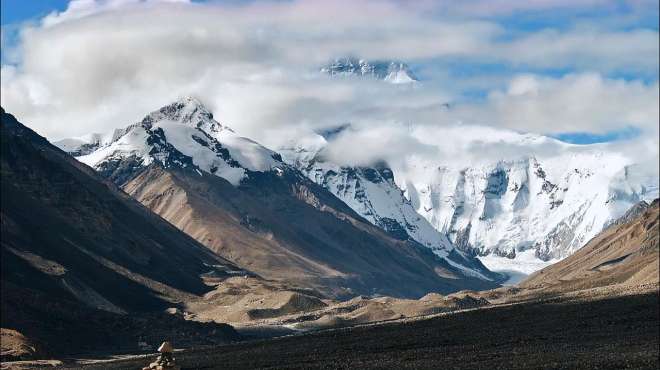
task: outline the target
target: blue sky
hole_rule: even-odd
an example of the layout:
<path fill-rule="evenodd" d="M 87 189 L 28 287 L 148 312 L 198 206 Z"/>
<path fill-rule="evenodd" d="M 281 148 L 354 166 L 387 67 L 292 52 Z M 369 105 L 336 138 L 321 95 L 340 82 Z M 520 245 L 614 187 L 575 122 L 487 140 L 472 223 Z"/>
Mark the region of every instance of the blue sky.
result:
<path fill-rule="evenodd" d="M 60 11 L 66 9 L 68 1 L 64 0 L 1 0 L 1 19 L 2 25 L 5 25 L 13 23 L 19 23 L 27 20 L 34 19 L 44 16 L 55 10 L 59 10 Z"/>
<path fill-rule="evenodd" d="M 598 134 L 583 132 L 562 133 L 553 135 L 556 138 L 563 141 L 574 144 L 584 144 L 601 143 L 622 140 L 628 140 L 633 139 L 640 135 L 640 130 L 633 127 L 626 127 L 628 128 L 610 131 L 602 134 Z"/>
<path fill-rule="evenodd" d="M 238 68 L 265 62 L 268 69 L 278 62 L 288 63 L 306 53 L 296 50 L 299 45 L 277 37 L 289 33 L 291 40 L 309 41 L 307 54 L 333 55 L 331 50 L 343 47 L 377 58 L 396 46 L 401 50 L 390 56 L 406 60 L 424 81 L 426 92 L 436 92 L 463 110 L 457 120 L 471 119 L 519 131 L 540 132 L 567 142 L 582 144 L 628 140 L 655 133 L 650 117 L 654 114 L 647 101 L 653 102 L 653 89 L 658 80 L 657 54 L 658 10 L 657 0 L 608 0 L 537 2 L 494 0 L 407 2 L 392 0 L 405 14 L 390 11 L 392 7 L 346 1 L 354 12 L 341 11 L 343 1 L 331 2 L 301 0 L 295 3 L 284 1 L 254 7 L 230 10 L 242 1 L 199 2 L 189 13 L 191 19 L 217 12 L 217 16 L 206 24 L 182 24 L 180 34 L 202 26 L 200 32 L 211 35 L 228 33 L 234 37 L 244 37 L 243 44 L 210 44 L 194 50 L 190 57 L 180 61 L 184 52 L 170 55 L 168 40 L 150 40 L 138 27 L 152 27 L 151 23 L 134 25 L 134 64 L 108 72 L 106 62 L 115 48 L 91 52 L 95 41 L 75 48 L 64 41 L 83 39 L 86 33 L 113 43 L 115 35 L 99 20 L 99 28 L 85 28 L 77 19 L 88 15 L 77 11 L 66 11 L 69 2 L 62 0 L 21 1 L 2 0 L 3 73 L 9 82 L 3 84 L 3 92 L 29 91 L 32 103 L 21 101 L 19 96 L 3 98 L 3 105 L 13 105 L 17 111 L 24 110 L 29 117 L 48 117 L 47 109 L 30 110 L 41 97 L 54 96 L 69 102 L 69 106 L 85 103 L 103 107 L 119 97 L 123 88 L 134 92 L 137 85 L 148 93 L 161 79 L 148 77 L 154 68 L 143 69 L 151 63 L 150 54 L 139 52 L 144 49 L 161 58 L 167 54 L 173 71 L 192 71 L 188 79 L 199 79 L 198 69 L 222 76 L 217 63 L 204 64 L 207 51 L 217 47 L 219 59 Z M 307 18 L 337 10 L 337 28 L 356 29 L 355 33 L 340 34 L 334 28 L 313 27 L 314 33 L 305 32 Z M 49 32 L 42 18 L 57 11 L 48 22 L 71 24 L 71 35 Z M 272 32 L 255 36 L 254 32 L 260 28 L 259 22 L 243 29 L 241 24 L 255 22 L 255 13 L 268 21 Z M 309 120 L 328 112 L 313 112 L 307 117 L 296 111 L 294 118 L 281 112 L 267 114 L 278 118 Z M 91 14 L 107 14 L 109 0 L 86 4 Z M 241 25 L 225 29 L 218 20 L 231 11 Z M 97 88 L 84 93 L 85 83 L 96 79 L 113 88 L 101 91 Z M 21 52 L 22 42 L 31 45 L 31 72 L 23 67 L 25 55 Z M 562 99 L 562 94 L 569 95 L 584 88 L 585 101 Z M 41 49 L 42 41 L 50 38 L 58 60 L 51 62 L 53 50 Z M 379 14 L 385 19 L 391 15 L 392 27 L 375 16 L 361 19 L 360 9 L 366 14 Z M 34 31 L 30 39 L 22 40 L 18 35 L 25 26 Z M 608 113 L 590 117 L 588 106 L 600 111 L 599 102 Z M 315 68 L 319 62 L 302 58 L 303 68 Z M 134 13 L 138 6 L 124 5 L 118 8 L 126 14 Z M 62 71 L 62 76 L 39 75 L 50 69 Z M 555 115 L 561 124 L 549 124 L 544 117 Z M 274 37 L 266 44 L 249 44 L 264 37 Z M 258 58 L 254 60 L 224 61 L 237 57 Z M 76 86 L 78 90 L 62 90 L 62 84 Z M 59 128 L 53 135 L 64 135 L 70 132 Z M 420 99 L 433 100 L 430 96 L 416 92 Z M 307 102 L 319 97 L 298 97 Z M 434 33 L 450 35 L 446 41 Z M 73 54 L 78 50 L 84 54 L 82 59 Z M 50 100 L 43 105 L 55 110 Z M 170 89 L 182 83 L 171 81 Z M 511 109 L 502 102 L 511 100 Z M 176 81 L 177 73 L 167 76 Z M 69 61 L 83 64 L 75 67 Z M 205 83 L 194 82 L 195 88 Z M 153 5 L 153 9 L 169 6 Z"/>
<path fill-rule="evenodd" d="M 68 0 L 0 0 L 1 11 L 0 14 L 2 29 L 2 44 L 1 59 L 3 64 L 8 62 L 5 50 L 6 46 L 12 46 L 17 43 L 18 33 L 20 25 L 26 22 L 35 22 L 39 19 L 54 11 L 61 11 L 67 8 Z"/>

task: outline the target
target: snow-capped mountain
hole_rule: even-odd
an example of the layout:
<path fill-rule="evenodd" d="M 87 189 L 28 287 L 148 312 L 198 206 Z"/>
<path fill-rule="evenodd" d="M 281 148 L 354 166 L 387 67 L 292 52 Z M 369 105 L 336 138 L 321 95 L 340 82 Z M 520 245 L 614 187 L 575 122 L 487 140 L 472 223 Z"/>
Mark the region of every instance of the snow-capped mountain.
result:
<path fill-rule="evenodd" d="M 423 218 L 416 212 L 408 200 L 403 196 L 403 192 L 395 185 L 392 171 L 386 165 L 370 167 L 358 167 L 340 166 L 325 160 L 321 153 L 327 142 L 322 135 L 314 135 L 300 142 L 293 142 L 288 146 L 284 146 L 277 149 L 284 161 L 296 167 L 315 182 L 329 190 L 362 216 L 374 224 L 403 239 L 411 237 L 430 248 L 437 254 L 442 257 L 446 256 L 454 247 L 445 235 L 437 231 Z"/>
<path fill-rule="evenodd" d="M 409 68 L 407 64 L 395 61 L 371 61 L 350 57 L 336 59 L 331 63 L 321 68 L 321 72 L 333 76 L 349 77 L 354 76 L 381 80 L 395 84 L 405 84 L 417 82 L 418 80 Z"/>
<path fill-rule="evenodd" d="M 285 161 L 297 167 L 311 179 L 332 192 L 364 217 L 383 228 L 406 234 L 443 256 L 447 236 L 461 252 L 480 257 L 486 266 L 496 271 L 513 270 L 528 274 L 568 256 L 581 247 L 611 222 L 619 217 L 640 200 L 651 200 L 658 196 L 658 178 L 603 146 L 580 146 L 567 144 L 544 136 L 501 131 L 478 127 L 460 126 L 443 133 L 415 132 L 421 141 L 431 142 L 451 138 L 453 142 L 479 142 L 487 146 L 489 140 L 529 148 L 531 152 L 543 152 L 553 147 L 553 155 L 522 155 L 514 159 L 461 165 L 443 158 L 431 159 L 412 156 L 406 159 L 406 170 L 390 169 L 385 165 L 369 168 L 339 166 L 324 158 L 323 149 L 329 144 L 322 135 L 311 135 L 278 149 Z"/>
<path fill-rule="evenodd" d="M 324 159 L 322 152 L 328 141 L 321 135 L 313 135 L 277 149 L 285 162 L 297 168 L 313 181 L 327 189 L 368 221 L 403 240 L 410 238 L 429 248 L 438 256 L 444 258 L 455 267 L 463 269 L 465 272 L 484 279 L 495 280 L 499 278 L 479 264 L 475 264 L 460 251 L 455 249 L 451 242 L 444 233 L 437 230 L 424 218 L 418 213 L 395 182 L 392 170 L 384 164 L 368 167 L 341 166 Z"/>
<path fill-rule="evenodd" d="M 499 270 L 502 264 L 512 268 L 511 261 L 496 257 L 504 257 L 520 261 L 519 271 L 528 273 L 568 256 L 583 246 L 606 226 L 641 200 L 650 201 L 658 196 L 658 174 L 648 173 L 644 166 L 631 163 L 629 159 L 603 145 L 580 146 L 568 144 L 540 135 L 522 134 L 475 127 L 456 127 L 453 132 L 446 132 L 441 135 L 456 141 L 477 142 L 479 146 L 465 146 L 474 150 L 488 147 L 489 141 L 521 148 L 540 155 L 520 155 L 513 159 L 488 161 L 467 165 L 458 165 L 441 158 L 432 161 L 420 158 L 407 158 L 407 171 L 395 174 L 396 181 L 419 214 L 425 218 L 438 230 L 447 234 L 457 248 L 475 255 L 489 256 L 481 259 L 490 269 Z M 418 138 L 429 141 L 438 139 L 428 132 L 419 132 Z"/>
<path fill-rule="evenodd" d="M 226 126 L 214 120 L 213 116 L 198 100 L 188 97 L 152 112 L 139 122 L 105 135 L 92 135 L 75 140 L 67 140 L 56 143 L 63 149 L 77 156 L 78 160 L 89 165 L 117 184 L 122 185 L 134 180 L 139 172 L 154 163 L 166 168 L 187 168 L 198 172 L 200 176 L 207 173 L 223 178 L 236 187 L 244 186 L 246 180 L 255 180 L 248 187 L 258 187 L 263 178 L 259 173 L 271 173 L 285 177 L 289 175 L 308 181 L 308 177 L 328 190 L 322 191 L 346 207 L 400 240 L 416 242 L 430 249 L 452 269 L 473 279 L 484 280 L 491 284 L 502 277 L 487 270 L 476 258 L 457 251 L 447 237 L 433 228 L 426 220 L 417 213 L 394 182 L 391 171 L 387 168 L 341 168 L 317 160 L 301 163 L 313 159 L 304 157 L 311 152 L 283 151 L 289 160 L 283 160 L 281 155 L 237 134 Z M 291 187 L 301 186 L 292 182 Z M 320 208 L 329 208 L 321 203 Z"/>
<path fill-rule="evenodd" d="M 422 142 L 440 142 L 452 138 L 451 145 L 497 142 L 527 148 L 530 152 L 544 155 L 520 155 L 511 159 L 462 164 L 443 158 L 418 158 L 412 155 L 405 159 L 405 170 L 390 168 L 385 164 L 363 167 L 338 165 L 324 155 L 324 149 L 333 139 L 333 133 L 324 136 L 317 134 L 298 139 L 273 151 L 239 135 L 213 119 L 213 115 L 195 99 L 186 98 L 150 114 L 140 122 L 106 135 L 95 135 L 58 144 L 120 185 L 131 173 L 156 161 L 165 166 L 188 167 L 222 177 L 236 186 L 257 172 L 295 172 L 328 190 L 366 220 L 402 240 L 411 239 L 425 246 L 454 266 L 473 276 L 493 280 L 499 279 L 472 258 L 478 255 L 487 267 L 495 270 L 510 269 L 530 273 L 575 252 L 606 226 L 639 201 L 658 197 L 657 176 L 647 174 L 642 168 L 603 145 L 575 146 L 542 136 L 467 126 L 439 131 L 413 133 Z"/>
<path fill-rule="evenodd" d="M 136 168 L 145 167 L 156 160 L 165 166 L 177 165 L 183 167 L 192 167 L 224 178 L 234 185 L 238 184 L 252 172 L 260 172 L 280 169 L 284 166 L 278 154 L 246 138 L 240 136 L 213 119 L 213 115 L 197 100 L 189 96 L 146 116 L 143 120 L 124 129 L 115 130 L 112 135 L 92 135 L 89 142 L 82 142 L 76 147 L 71 139 L 54 143 L 77 157 L 80 161 L 89 165 L 108 177 L 117 179 Z"/>

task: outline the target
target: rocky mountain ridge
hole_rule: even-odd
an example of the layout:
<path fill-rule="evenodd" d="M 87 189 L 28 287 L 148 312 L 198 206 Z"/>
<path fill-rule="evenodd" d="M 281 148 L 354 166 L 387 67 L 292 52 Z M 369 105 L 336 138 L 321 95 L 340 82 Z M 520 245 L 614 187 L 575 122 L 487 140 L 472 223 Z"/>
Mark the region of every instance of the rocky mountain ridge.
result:
<path fill-rule="evenodd" d="M 121 185 L 123 171 L 130 173 L 155 161 L 168 162 L 221 176 L 234 185 L 260 171 L 288 172 L 305 177 L 334 194 L 359 215 L 399 239 L 410 238 L 431 249 L 435 254 L 476 277 L 498 280 L 474 259 L 478 255 L 490 269 L 502 270 L 502 265 L 515 266 L 520 259 L 520 267 L 526 274 L 576 251 L 607 225 L 640 200 L 652 199 L 658 191 L 657 180 L 623 157 L 598 146 L 574 146 L 544 136 L 488 130 L 478 127 L 461 127 L 455 129 L 468 133 L 458 140 L 482 140 L 484 145 L 496 141 L 547 151 L 546 147 L 554 147 L 555 155 L 524 155 L 517 158 L 464 166 L 457 166 L 441 158 L 433 161 L 412 157 L 405 159 L 407 171 L 394 170 L 384 163 L 365 167 L 346 166 L 335 163 L 324 155 L 324 146 L 346 130 L 297 139 L 272 151 L 238 135 L 213 119 L 213 115 L 194 99 L 186 98 L 149 115 L 127 135 L 104 135 L 118 140 L 106 141 L 94 152 L 78 157 Z M 179 135 L 177 130 L 167 135 L 168 122 L 184 122 L 185 134 Z M 160 153 L 175 153 L 166 148 L 165 140 L 184 156 Z M 80 153 L 79 145 L 67 148 L 72 154 Z M 143 141 L 148 135 L 151 144 L 134 144 Z M 191 136 L 196 143 L 185 142 Z"/>
<path fill-rule="evenodd" d="M 424 294 L 430 289 L 453 291 L 464 277 L 467 285 L 493 285 L 501 276 L 491 273 L 474 258 L 455 251 L 448 240 L 438 233 L 432 232 L 443 252 L 435 255 L 418 244 L 418 240 L 382 223 L 378 224 L 387 234 L 374 227 L 360 214 L 284 160 L 281 155 L 237 134 L 213 119 L 212 114 L 195 98 L 184 98 L 149 114 L 139 122 L 117 132 L 121 133 L 91 153 L 77 157 L 169 221 L 215 251 L 264 276 L 275 278 L 301 279 L 300 284 L 321 284 L 328 294 L 350 295 L 341 285 L 352 286 L 363 294 L 378 292 L 377 286 L 387 287 L 382 294 Z M 389 273 L 400 268 L 403 275 L 412 274 L 409 279 L 420 281 L 412 291 L 409 284 L 398 283 L 404 276 L 386 276 L 373 280 L 373 286 L 352 277 L 370 271 L 377 276 L 387 273 L 376 265 L 393 263 Z M 446 286 L 449 275 L 459 279 Z M 251 240 L 252 249 L 246 249 L 245 242 Z M 317 248 L 326 248 L 320 256 Z"/>

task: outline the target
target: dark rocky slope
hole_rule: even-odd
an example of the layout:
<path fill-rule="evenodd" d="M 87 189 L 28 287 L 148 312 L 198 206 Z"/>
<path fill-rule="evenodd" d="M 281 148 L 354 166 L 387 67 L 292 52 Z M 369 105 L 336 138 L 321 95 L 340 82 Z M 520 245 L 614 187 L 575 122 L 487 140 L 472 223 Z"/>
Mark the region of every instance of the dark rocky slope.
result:
<path fill-rule="evenodd" d="M 191 324 L 175 318 L 152 320 L 148 316 L 199 296 L 212 289 L 203 282 L 203 276 L 222 277 L 240 269 L 213 253 L 151 212 L 109 183 L 101 179 L 94 171 L 50 144 L 3 110 L 1 122 L 1 195 L 2 327 L 16 330 L 30 339 L 43 344 L 54 353 L 70 353 L 92 348 L 100 350 L 105 347 L 134 349 L 138 345 L 135 339 L 142 333 L 166 330 L 173 336 L 185 340 L 186 334 L 204 333 L 203 330 L 189 330 Z M 212 324 L 208 331 L 217 330 L 207 341 L 216 342 L 235 337 L 231 328 Z"/>

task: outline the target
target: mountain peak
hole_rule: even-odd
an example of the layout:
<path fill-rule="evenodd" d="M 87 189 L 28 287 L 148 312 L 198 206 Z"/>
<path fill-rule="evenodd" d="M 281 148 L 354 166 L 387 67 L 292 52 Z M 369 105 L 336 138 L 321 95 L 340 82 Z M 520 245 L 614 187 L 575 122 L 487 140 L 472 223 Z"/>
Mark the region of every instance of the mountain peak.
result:
<path fill-rule="evenodd" d="M 84 147 L 85 140 L 71 140 L 58 142 L 59 147 L 77 156 L 80 161 L 96 169 L 119 184 L 123 184 L 125 179 L 133 175 L 135 170 L 143 168 L 153 163 L 160 163 L 164 168 L 177 167 L 193 169 L 202 175 L 202 171 L 223 178 L 236 186 L 251 173 L 272 171 L 283 166 L 278 154 L 251 140 L 237 135 L 234 131 L 214 120 L 212 113 L 196 98 L 188 96 L 179 99 L 148 114 L 140 121 L 121 129 L 115 130 L 111 140 L 97 140 Z"/>
<path fill-rule="evenodd" d="M 370 61 L 353 57 L 337 58 L 332 62 L 320 69 L 321 72 L 332 76 L 350 77 L 348 76 L 366 77 L 385 81 L 396 84 L 417 82 L 419 80 L 414 75 L 407 64 L 400 61 L 384 60 Z"/>
<path fill-rule="evenodd" d="M 178 99 L 178 100 L 173 103 L 174 104 L 185 107 L 192 107 L 200 109 L 208 110 L 200 100 L 193 96 L 189 95 L 188 95 Z"/>
<path fill-rule="evenodd" d="M 223 127 L 213 119 L 213 115 L 204 105 L 199 99 L 191 96 L 185 96 L 157 110 L 152 112 L 143 119 L 142 124 L 150 124 L 157 121 L 168 120 L 190 125 L 195 127 L 210 126 L 214 126 L 217 131 Z"/>

